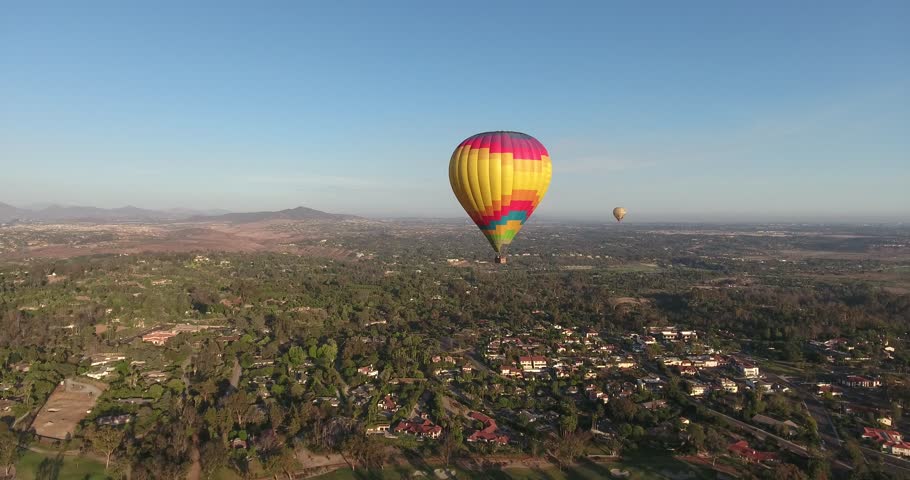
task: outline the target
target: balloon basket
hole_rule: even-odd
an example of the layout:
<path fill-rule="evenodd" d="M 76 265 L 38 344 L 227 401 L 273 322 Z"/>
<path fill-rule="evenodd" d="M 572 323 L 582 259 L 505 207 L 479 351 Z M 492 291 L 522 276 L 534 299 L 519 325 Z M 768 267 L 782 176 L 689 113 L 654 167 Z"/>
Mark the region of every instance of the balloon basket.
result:
<path fill-rule="evenodd" d="M 495 261 L 496 264 L 506 264 L 507 262 L 507 260 L 505 256 L 496 256 Z"/>

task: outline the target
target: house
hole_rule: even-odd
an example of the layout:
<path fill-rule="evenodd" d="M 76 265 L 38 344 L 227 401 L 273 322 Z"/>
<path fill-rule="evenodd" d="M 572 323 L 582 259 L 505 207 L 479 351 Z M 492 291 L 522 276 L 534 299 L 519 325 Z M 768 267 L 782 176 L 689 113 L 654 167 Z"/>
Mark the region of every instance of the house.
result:
<path fill-rule="evenodd" d="M 509 440 L 508 436 L 498 432 L 498 427 L 495 421 L 491 418 L 479 412 L 470 412 L 468 416 L 472 419 L 479 421 L 483 424 L 483 428 L 472 433 L 466 440 L 472 442 L 482 441 L 489 443 L 495 443 L 503 445 L 508 444 Z"/>
<path fill-rule="evenodd" d="M 666 366 L 681 366 L 682 364 L 682 358 L 672 356 L 662 357 L 661 362 Z"/>
<path fill-rule="evenodd" d="M 864 431 L 861 437 L 865 439 L 869 439 L 876 443 L 883 444 L 903 443 L 903 439 L 900 432 L 892 430 L 885 430 L 869 427 L 864 427 Z"/>
<path fill-rule="evenodd" d="M 609 396 L 604 392 L 597 389 L 588 391 L 588 396 L 589 400 L 594 401 L 599 401 L 605 404 L 609 402 Z"/>
<path fill-rule="evenodd" d="M 688 380 L 687 384 L 690 396 L 700 396 L 704 395 L 707 391 L 707 386 L 701 382 L 693 380 Z"/>
<path fill-rule="evenodd" d="M 118 353 L 101 353 L 99 354 L 94 354 L 90 356 L 90 366 L 94 367 L 124 360 L 127 358 L 126 356 Z"/>
<path fill-rule="evenodd" d="M 402 421 L 395 427 L 394 431 L 397 433 L 406 433 L 421 437 L 426 437 L 436 439 L 442 434 L 442 427 L 434 424 L 428 419 L 419 417 L 414 419 Z"/>
<path fill-rule="evenodd" d="M 142 336 L 142 341 L 150 343 L 157 346 L 163 346 L 170 339 L 176 336 L 177 333 L 170 331 L 154 331 Z"/>
<path fill-rule="evenodd" d="M 647 410 L 651 410 L 652 411 L 661 409 L 667 407 L 667 401 L 660 399 L 657 400 L 646 402 L 640 404 L 641 407 Z"/>
<path fill-rule="evenodd" d="M 133 415 L 127 414 L 118 415 L 102 417 L 97 419 L 96 421 L 98 425 L 116 426 L 130 423 L 133 419 Z"/>
<path fill-rule="evenodd" d="M 910 456 L 910 443 L 905 442 L 900 432 L 892 430 L 886 430 L 868 427 L 864 427 L 862 438 L 871 440 L 873 442 L 878 444 L 883 451 L 889 452 L 894 455 L 905 456 Z"/>
<path fill-rule="evenodd" d="M 365 375 L 369 377 L 377 377 L 379 372 L 379 371 L 374 369 L 372 364 L 366 366 L 357 368 L 357 372 L 360 374 Z"/>
<path fill-rule="evenodd" d="M 787 436 L 792 435 L 798 431 L 800 427 L 791 420 L 781 421 L 764 415 L 758 414 L 751 419 L 754 423 L 770 427 L 778 431 L 786 432 Z"/>
<path fill-rule="evenodd" d="M 631 357 L 622 358 L 620 357 L 614 357 L 614 361 L 613 365 L 620 369 L 630 369 L 636 366 L 635 360 Z"/>
<path fill-rule="evenodd" d="M 112 366 L 105 366 L 105 367 L 88 372 L 87 371 L 85 375 L 96 380 L 99 380 L 105 377 L 114 372 L 115 368 Z"/>
<path fill-rule="evenodd" d="M 898 444 L 892 444 L 890 447 L 890 452 L 892 455 L 905 456 L 910 456 L 910 443 L 902 442 Z"/>
<path fill-rule="evenodd" d="M 744 439 L 728 446 L 728 451 L 729 451 L 738 455 L 750 462 L 754 462 L 758 463 L 778 460 L 777 454 L 770 452 L 765 452 L 757 451 L 749 447 L 748 443 Z"/>
<path fill-rule="evenodd" d="M 833 396 L 843 396 L 843 390 L 836 386 L 834 386 L 829 383 L 816 383 L 816 394 L 820 396 L 822 395 L 829 394 Z"/>
<path fill-rule="evenodd" d="M 386 423 L 381 423 L 369 426 L 365 430 L 366 434 L 384 434 L 390 432 L 390 424 Z"/>
<path fill-rule="evenodd" d="M 880 379 L 867 377 L 856 375 L 849 375 L 841 379 L 840 378 L 840 383 L 845 386 L 853 388 L 876 388 L 881 386 L 881 382 Z"/>
<path fill-rule="evenodd" d="M 684 330 L 679 332 L 679 338 L 682 340 L 687 342 L 693 340 L 697 339 L 697 332 L 688 330 Z"/>
<path fill-rule="evenodd" d="M 519 359 L 522 371 L 527 372 L 535 373 L 539 373 L 543 369 L 547 367 L 547 358 L 543 356 L 521 356 Z"/>
<path fill-rule="evenodd" d="M 517 369 L 513 367 L 504 366 L 500 368 L 500 375 L 508 377 L 512 377 L 519 376 L 521 372 Z"/>
<path fill-rule="evenodd" d="M 398 407 L 397 403 L 394 398 L 391 394 L 387 394 L 384 398 L 379 401 L 377 406 L 384 411 L 389 412 L 393 412 L 397 411 L 399 407 Z"/>
<path fill-rule="evenodd" d="M 700 368 L 714 368 L 719 367 L 720 363 L 716 357 L 707 355 L 697 356 L 689 357 L 688 359 L 693 367 Z"/>
<path fill-rule="evenodd" d="M 152 382 L 156 382 L 160 383 L 168 379 L 169 375 L 162 371 L 154 370 L 156 371 L 149 371 L 144 373 L 143 376 L 147 379 Z"/>
<path fill-rule="evenodd" d="M 733 381 L 727 378 L 721 378 L 719 384 L 721 388 L 725 391 L 729 393 L 738 393 L 738 385 Z"/>
<path fill-rule="evenodd" d="M 743 361 L 737 361 L 737 368 L 741 375 L 745 376 L 747 378 L 757 378 L 760 376 L 759 367 L 751 363 Z"/>
<path fill-rule="evenodd" d="M 749 379 L 746 383 L 753 389 L 757 391 L 768 392 L 772 391 L 773 385 L 771 383 L 756 379 Z"/>
<path fill-rule="evenodd" d="M 682 376 L 694 376 L 697 374 L 697 370 L 695 367 L 691 366 L 680 366 L 682 367 L 678 367 L 679 374 Z"/>
<path fill-rule="evenodd" d="M 654 391 L 655 392 L 663 389 L 666 382 L 656 375 L 651 374 L 644 377 L 636 379 L 636 382 L 639 389 Z"/>

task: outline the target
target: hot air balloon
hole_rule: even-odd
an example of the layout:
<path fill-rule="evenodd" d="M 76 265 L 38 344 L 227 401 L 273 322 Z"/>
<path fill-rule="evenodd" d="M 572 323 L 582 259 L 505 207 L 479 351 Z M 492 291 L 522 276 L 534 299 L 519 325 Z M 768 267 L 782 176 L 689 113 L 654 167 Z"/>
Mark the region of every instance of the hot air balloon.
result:
<path fill-rule="evenodd" d="M 453 192 L 464 209 L 486 237 L 496 253 L 496 263 L 506 263 L 506 249 L 544 197 L 552 176 L 552 164 L 546 148 L 536 139 L 526 134 L 508 131 L 497 131 L 477 134 L 462 141 L 452 154 L 449 167 L 449 178 Z"/>
<path fill-rule="evenodd" d="M 625 208 L 621 207 L 615 207 L 612 212 L 614 217 L 615 217 L 618 222 L 621 222 L 627 212 Z"/>

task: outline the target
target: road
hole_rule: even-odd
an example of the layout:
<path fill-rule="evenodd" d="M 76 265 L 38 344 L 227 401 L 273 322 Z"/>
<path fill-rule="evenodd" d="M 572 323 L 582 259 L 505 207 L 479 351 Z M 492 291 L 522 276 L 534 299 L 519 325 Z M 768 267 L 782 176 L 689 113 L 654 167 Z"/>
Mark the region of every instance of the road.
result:
<path fill-rule="evenodd" d="M 736 419 L 710 408 L 703 406 L 710 413 L 727 421 L 731 424 L 749 433 L 762 440 L 770 438 L 776 441 L 779 447 L 783 448 L 797 455 L 807 458 L 812 457 L 806 448 L 776 435 Z M 840 469 L 848 471 L 852 470 L 852 466 L 840 460 L 834 460 L 832 463 Z"/>
<path fill-rule="evenodd" d="M 825 445 L 835 448 L 839 448 L 843 443 L 831 418 L 829 413 L 822 403 L 812 395 L 807 394 L 801 386 L 793 383 L 787 378 L 783 376 L 771 373 L 765 373 L 766 377 L 773 382 L 782 384 L 788 386 L 792 392 L 802 400 L 804 406 L 816 422 L 818 428 L 818 432 Z"/>
<path fill-rule="evenodd" d="M 495 372 L 486 365 L 477 355 L 474 351 L 470 351 L 465 353 L 466 358 L 467 358 L 473 363 L 475 368 L 482 370 L 489 374 L 494 376 L 498 376 L 499 372 Z"/>
<path fill-rule="evenodd" d="M 861 446 L 861 450 L 868 456 L 881 458 L 884 465 L 890 472 L 905 476 L 910 475 L 910 461 L 872 449 Z"/>
<path fill-rule="evenodd" d="M 815 420 L 819 428 L 819 434 L 825 444 L 834 449 L 835 453 L 840 451 L 844 442 L 840 437 L 827 409 L 817 398 L 784 377 L 779 375 L 768 373 L 767 377 L 789 386 L 796 395 L 803 400 L 804 405 Z M 881 459 L 885 467 L 889 472 L 904 476 L 910 474 L 910 461 L 872 449 L 860 446 L 869 463 L 873 463 L 877 459 Z"/>

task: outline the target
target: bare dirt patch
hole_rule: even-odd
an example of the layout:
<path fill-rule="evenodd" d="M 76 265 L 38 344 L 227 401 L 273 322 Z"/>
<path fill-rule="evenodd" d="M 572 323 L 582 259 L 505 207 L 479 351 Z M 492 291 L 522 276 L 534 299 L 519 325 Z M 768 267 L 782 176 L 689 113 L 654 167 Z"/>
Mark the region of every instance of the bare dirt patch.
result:
<path fill-rule="evenodd" d="M 209 223 L 187 224 L 115 225 L 31 225 L 8 228 L 8 232 L 22 238 L 46 238 L 48 241 L 32 242 L 14 250 L 0 251 L 0 260 L 19 260 L 29 258 L 67 258 L 79 256 L 102 254 L 178 253 L 204 251 L 216 251 L 250 253 L 257 252 L 278 252 L 298 255 L 336 259 L 355 259 L 355 252 L 330 244 L 319 244 L 319 239 L 324 239 L 343 229 L 343 225 L 313 222 L 277 222 L 272 221 L 241 224 Z M 104 233 L 97 241 L 89 234 Z M 59 281 L 63 279 L 49 277 L 49 281 Z"/>
<path fill-rule="evenodd" d="M 67 379 L 55 389 L 37 415 L 32 425 L 37 435 L 42 437 L 63 440 L 74 434 L 76 427 L 94 406 L 106 385 L 95 382 Z"/>

